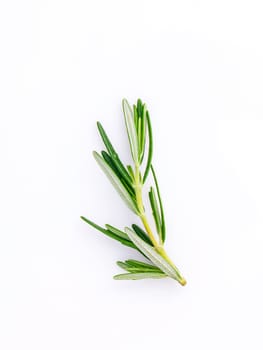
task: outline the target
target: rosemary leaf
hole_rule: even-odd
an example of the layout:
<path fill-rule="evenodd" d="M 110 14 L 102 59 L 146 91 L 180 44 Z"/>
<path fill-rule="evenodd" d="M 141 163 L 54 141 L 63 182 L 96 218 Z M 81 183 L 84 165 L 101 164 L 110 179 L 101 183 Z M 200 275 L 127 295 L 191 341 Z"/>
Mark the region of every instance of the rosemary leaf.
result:
<path fill-rule="evenodd" d="M 159 210 L 155 194 L 154 188 L 152 187 L 151 186 L 149 193 L 149 197 L 152 210 L 152 213 L 155 221 L 156 227 L 157 232 L 160 237 L 160 238 L 162 242 L 162 234 L 161 223 L 161 219 Z"/>
<path fill-rule="evenodd" d="M 143 161 L 143 160 L 145 152 L 146 133 L 146 114 L 147 108 L 146 110 L 146 106 L 144 103 L 141 119 L 142 119 L 141 126 L 141 137 L 139 141 L 140 143 L 140 165 Z"/>
<path fill-rule="evenodd" d="M 144 184 L 146 180 L 151 166 L 152 158 L 153 148 L 152 131 L 151 123 L 149 113 L 147 110 L 146 115 L 147 126 L 148 134 L 149 146 L 148 151 L 148 155 L 147 162 L 145 170 L 143 177 L 143 182 Z"/>
<path fill-rule="evenodd" d="M 96 224 L 90 220 L 82 216 L 81 215 L 81 219 L 87 223 L 94 228 L 103 233 L 109 237 L 118 241 L 122 244 L 140 251 L 129 238 L 127 235 L 127 238 L 124 238 L 108 230 L 107 230 Z"/>
<path fill-rule="evenodd" d="M 137 131 L 135 132 L 137 132 L 138 146 L 139 150 L 138 151 L 139 155 L 138 156 L 140 161 L 141 155 L 141 151 L 142 153 L 141 146 L 141 126 L 142 120 L 140 116 L 138 119 Z"/>
<path fill-rule="evenodd" d="M 155 185 L 157 193 L 159 204 L 160 211 L 161 217 L 161 233 L 162 243 L 166 242 L 165 241 L 166 235 L 166 229 L 164 213 L 163 206 L 160 193 L 159 187 L 157 179 L 153 166 L 151 164 L 151 169 L 154 180 Z"/>
<path fill-rule="evenodd" d="M 97 126 L 102 139 L 107 150 L 111 158 L 111 159 L 114 164 L 116 168 L 128 184 L 130 185 L 132 184 L 132 180 L 130 176 L 122 162 L 120 160 L 118 155 L 108 137 L 103 127 L 100 122 L 97 122 Z"/>
<path fill-rule="evenodd" d="M 126 127 L 129 140 L 132 157 L 134 161 L 135 164 L 138 164 L 139 160 L 138 149 L 138 142 L 134 119 L 132 110 L 127 100 L 123 98 L 123 103 L 122 103 L 125 120 Z"/>
<path fill-rule="evenodd" d="M 117 235 L 125 239 L 129 239 L 128 235 L 124 232 L 116 228 L 115 227 L 108 224 L 105 225 L 108 230 Z"/>
<path fill-rule="evenodd" d="M 145 231 L 138 226 L 139 225 L 133 224 L 132 227 L 136 234 L 147 243 L 151 245 L 152 247 L 153 245 L 153 244 L 149 237 L 145 232 Z"/>
<path fill-rule="evenodd" d="M 138 116 L 140 116 L 141 118 L 142 112 L 142 107 L 143 107 L 141 99 L 138 99 L 137 102 L 137 108 Z"/>
<path fill-rule="evenodd" d="M 127 271 L 128 271 L 129 267 L 129 265 L 124 262 L 120 261 L 117 261 L 116 264 L 121 268 Z"/>
<path fill-rule="evenodd" d="M 134 120 L 135 129 L 137 130 L 137 126 L 138 118 L 137 108 L 136 105 L 133 105 Z"/>
<path fill-rule="evenodd" d="M 126 271 L 135 273 L 142 272 L 157 272 L 162 273 L 162 271 L 160 270 L 148 268 L 142 267 L 136 267 L 130 266 L 124 262 L 118 261 L 117 264 L 118 266 Z"/>
<path fill-rule="evenodd" d="M 128 192 L 120 180 L 116 175 L 111 168 L 99 154 L 95 151 L 93 153 L 94 157 L 114 187 L 129 208 L 136 214 L 138 214 L 138 210 L 135 203 L 133 201 Z"/>
<path fill-rule="evenodd" d="M 113 278 L 116 280 L 138 280 L 150 278 L 156 279 L 168 277 L 163 273 L 155 272 L 144 272 L 138 273 L 138 272 L 136 273 L 130 273 L 115 275 Z"/>
<path fill-rule="evenodd" d="M 134 173 L 133 168 L 129 165 L 128 164 L 127 168 L 130 175 L 133 181 L 134 181 Z"/>
<path fill-rule="evenodd" d="M 144 262 L 131 259 L 125 261 L 125 264 L 131 267 L 138 267 L 142 268 L 153 269 L 158 271 L 161 272 L 161 271 L 157 266 L 147 263 Z"/>
<path fill-rule="evenodd" d="M 163 271 L 158 268 L 158 267 L 151 264 L 135 260 L 127 260 L 124 262 L 117 262 L 117 265 L 129 272 L 138 272 L 139 270 L 142 272 L 156 272 L 163 273 Z"/>
<path fill-rule="evenodd" d="M 119 169 L 115 164 L 111 157 L 110 157 L 106 151 L 102 151 L 101 154 L 104 159 L 106 162 L 111 168 L 115 174 L 120 180 L 132 198 L 136 197 L 135 196 L 135 192 L 130 182 L 127 182 L 127 181 L 123 176 Z"/>

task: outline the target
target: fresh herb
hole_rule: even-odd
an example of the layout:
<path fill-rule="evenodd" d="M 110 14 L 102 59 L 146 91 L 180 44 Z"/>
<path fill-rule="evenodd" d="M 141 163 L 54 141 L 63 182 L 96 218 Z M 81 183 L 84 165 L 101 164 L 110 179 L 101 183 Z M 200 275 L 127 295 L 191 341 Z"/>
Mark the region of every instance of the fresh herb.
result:
<path fill-rule="evenodd" d="M 99 165 L 128 207 L 140 218 L 143 228 L 133 223 L 130 228 L 125 226 L 124 231 L 107 224 L 103 227 L 82 216 L 80 217 L 91 226 L 109 237 L 118 241 L 122 244 L 137 250 L 147 259 L 147 263 L 135 260 L 127 260 L 124 262 L 117 261 L 117 265 L 126 272 L 113 277 L 117 280 L 135 280 L 147 278 L 159 278 L 170 277 L 178 281 L 181 285 L 185 285 L 186 281 L 181 275 L 178 269 L 170 259 L 164 249 L 164 245 L 166 234 L 166 230 L 164 212 L 159 188 L 156 175 L 152 163 L 153 145 L 152 130 L 150 116 L 145 104 L 138 98 L 137 104 L 131 107 L 125 98 L 122 103 L 124 116 L 133 164 L 126 166 L 122 163 L 109 138 L 101 124 L 97 123 L 98 129 L 106 149 L 100 153 L 93 152 L 94 157 Z M 151 170 L 154 186 L 151 186 L 149 192 L 149 200 L 155 225 L 155 234 L 150 225 L 144 208 L 142 191 Z M 145 150 L 147 144 L 147 158 Z"/>

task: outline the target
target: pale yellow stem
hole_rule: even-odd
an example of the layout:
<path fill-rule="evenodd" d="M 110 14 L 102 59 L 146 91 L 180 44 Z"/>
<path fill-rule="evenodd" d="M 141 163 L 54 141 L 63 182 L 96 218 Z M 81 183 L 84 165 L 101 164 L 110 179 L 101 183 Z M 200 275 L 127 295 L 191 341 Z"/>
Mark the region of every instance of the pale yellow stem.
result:
<path fill-rule="evenodd" d="M 149 236 L 154 246 L 158 249 L 159 245 L 155 238 L 155 237 L 151 229 L 146 216 L 145 213 L 142 196 L 142 185 L 140 180 L 140 176 L 139 165 L 135 165 L 135 181 L 134 188 L 135 190 L 136 200 L 139 212 L 139 216 L 143 224 L 145 229 Z"/>
<path fill-rule="evenodd" d="M 140 180 L 140 176 L 139 165 L 135 165 L 134 188 L 135 190 L 136 200 L 139 212 L 139 216 L 149 237 L 152 242 L 154 247 L 163 258 L 174 268 L 177 273 L 178 277 L 178 281 L 183 287 L 186 283 L 186 280 L 182 277 L 179 271 L 172 261 L 171 260 L 165 251 L 163 247 L 163 243 L 162 242 L 158 243 L 153 233 L 146 217 L 143 203 L 142 194 L 142 185 Z"/>

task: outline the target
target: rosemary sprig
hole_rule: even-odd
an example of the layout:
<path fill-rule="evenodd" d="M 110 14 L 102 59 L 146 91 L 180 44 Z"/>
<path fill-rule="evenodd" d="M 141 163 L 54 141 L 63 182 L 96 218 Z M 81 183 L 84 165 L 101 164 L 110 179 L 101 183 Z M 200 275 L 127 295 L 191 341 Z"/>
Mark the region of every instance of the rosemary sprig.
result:
<path fill-rule="evenodd" d="M 164 249 L 166 230 L 164 212 L 157 178 L 152 164 L 153 144 L 152 130 L 150 116 L 146 106 L 139 98 L 136 105 L 131 106 L 125 98 L 122 103 L 125 122 L 133 164 L 125 167 L 111 143 L 109 138 L 101 124 L 97 123 L 99 132 L 106 149 L 101 152 L 101 155 L 95 151 L 93 153 L 94 157 L 99 165 L 130 210 L 140 218 L 143 228 L 136 224 L 132 224 L 131 228 L 127 227 L 122 231 L 107 223 L 104 228 L 82 216 L 80 217 L 91 226 L 109 237 L 114 239 L 127 246 L 137 250 L 149 261 L 147 262 L 132 260 L 127 260 L 124 262 L 117 261 L 117 265 L 127 272 L 114 276 L 115 280 L 135 280 L 147 278 L 159 278 L 170 277 L 178 281 L 181 285 L 185 285 L 186 281 L 181 275 L 178 269 L 171 260 Z M 151 169 L 155 187 L 151 186 L 149 192 L 149 199 L 155 224 L 156 232 L 152 230 L 147 217 L 143 201 L 143 188 Z M 148 146 L 146 164 L 143 164 L 146 150 L 146 143 Z"/>

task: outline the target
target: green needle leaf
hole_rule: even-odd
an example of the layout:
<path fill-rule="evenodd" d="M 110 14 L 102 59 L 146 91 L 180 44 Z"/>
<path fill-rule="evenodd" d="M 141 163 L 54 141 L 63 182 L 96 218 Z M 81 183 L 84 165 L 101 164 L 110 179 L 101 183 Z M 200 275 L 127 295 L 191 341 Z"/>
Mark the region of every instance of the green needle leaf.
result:
<path fill-rule="evenodd" d="M 114 239 L 127 246 L 133 248 L 137 250 L 139 250 L 129 238 L 127 235 L 127 238 L 124 238 L 108 230 L 107 230 L 100 226 L 96 224 L 90 220 L 82 216 L 81 215 L 81 219 L 87 223 L 94 228 L 103 233 L 109 237 Z"/>
<path fill-rule="evenodd" d="M 147 177 L 149 172 L 152 160 L 153 148 L 152 131 L 151 123 L 149 113 L 147 110 L 146 115 L 147 126 L 148 134 L 149 146 L 148 151 L 148 155 L 147 162 L 144 175 L 143 178 L 143 183 L 145 183 Z"/>
<path fill-rule="evenodd" d="M 116 264 L 121 268 L 127 271 L 130 271 L 128 270 L 129 268 L 129 264 L 128 266 L 125 262 L 117 261 Z"/>
<path fill-rule="evenodd" d="M 139 154 L 139 160 L 141 157 L 141 146 L 140 148 L 141 144 L 141 125 L 142 121 L 141 117 L 138 118 L 137 133 L 138 146 L 139 150 L 138 152 Z"/>
<path fill-rule="evenodd" d="M 137 102 L 137 110 L 138 116 L 141 116 L 142 114 L 142 106 L 143 108 L 141 99 L 138 99 Z"/>
<path fill-rule="evenodd" d="M 111 168 L 116 175 L 120 180 L 130 195 L 131 197 L 135 198 L 135 192 L 130 182 L 126 182 L 128 181 L 123 177 L 121 172 L 120 172 L 118 167 L 116 167 L 116 166 L 112 159 L 108 154 L 106 151 L 103 151 L 101 152 L 102 156 L 106 162 Z"/>
<path fill-rule="evenodd" d="M 115 275 L 113 278 L 116 280 L 138 280 L 150 278 L 156 279 L 168 277 L 163 273 L 155 272 L 142 272 L 140 273 L 130 273 Z"/>
<path fill-rule="evenodd" d="M 108 230 L 117 235 L 125 239 L 129 239 L 128 235 L 124 232 L 108 224 L 105 225 Z"/>
<path fill-rule="evenodd" d="M 162 236 L 161 223 L 161 219 L 159 210 L 155 194 L 153 187 L 150 188 L 149 197 L 152 210 L 152 212 L 155 222 L 156 226 L 156 230 L 157 230 L 159 236 L 160 236 L 162 242 Z"/>
<path fill-rule="evenodd" d="M 153 272 L 164 273 L 161 270 L 156 267 L 150 268 L 143 266 L 132 266 L 129 264 L 128 264 L 125 262 L 118 261 L 117 264 L 120 267 L 125 270 L 129 272 Z"/>
<path fill-rule="evenodd" d="M 125 263 L 127 266 L 141 268 L 153 269 L 158 271 L 161 272 L 161 271 L 157 266 L 147 263 L 144 262 L 131 259 L 127 260 L 126 259 Z"/>
<path fill-rule="evenodd" d="M 142 272 L 156 272 L 155 270 L 143 268 L 135 267 L 131 267 L 124 263 L 125 262 L 118 261 L 117 264 L 118 266 L 126 271 L 134 273 L 137 272 L 135 273 Z"/>
<path fill-rule="evenodd" d="M 158 267 L 151 264 L 135 260 L 127 260 L 124 262 L 117 262 L 118 265 L 122 268 L 129 272 L 139 272 L 137 271 L 146 272 L 156 272 L 163 273 L 163 271 L 158 268 Z"/>
<path fill-rule="evenodd" d="M 142 163 L 144 156 L 145 151 L 146 133 L 146 111 L 147 113 L 146 105 L 144 104 L 141 118 L 142 122 L 141 123 L 141 136 L 139 140 L 140 146 L 140 164 Z"/>
<path fill-rule="evenodd" d="M 138 117 L 137 109 L 136 105 L 133 105 L 133 109 L 134 121 L 135 127 L 137 131 L 137 127 Z"/>
<path fill-rule="evenodd" d="M 136 234 L 147 243 L 151 245 L 152 246 L 153 244 L 149 237 L 144 230 L 139 227 L 138 225 L 134 224 L 133 223 L 132 227 Z"/>
<path fill-rule="evenodd" d="M 113 162 L 115 166 L 118 171 L 122 176 L 125 180 L 127 184 L 131 185 L 132 183 L 132 179 L 129 174 L 122 162 L 121 162 L 117 153 L 111 143 L 103 127 L 100 122 L 97 122 L 97 126 L 102 139 L 108 152 L 112 162 Z"/>
<path fill-rule="evenodd" d="M 160 193 L 159 187 L 157 179 L 153 166 L 151 164 L 151 169 L 154 180 L 157 193 L 159 204 L 159 206 L 161 214 L 161 236 L 163 244 L 165 242 L 166 234 L 166 229 L 164 213 L 163 206 Z"/>
<path fill-rule="evenodd" d="M 133 182 L 134 182 L 134 179 L 135 177 L 133 169 L 131 165 L 129 165 L 128 164 L 127 169 L 131 177 Z"/>
<path fill-rule="evenodd" d="M 136 165 L 139 161 L 138 144 L 138 140 L 135 126 L 133 112 L 127 100 L 125 99 L 124 98 L 122 104 L 125 121 L 128 136 L 129 140 L 132 157 Z"/>
<path fill-rule="evenodd" d="M 116 175 L 111 168 L 101 156 L 95 151 L 93 153 L 94 157 L 98 163 L 101 168 L 104 172 L 121 197 L 129 208 L 136 214 L 138 214 L 138 211 L 136 205 L 133 201 L 128 192 L 120 180 Z"/>

